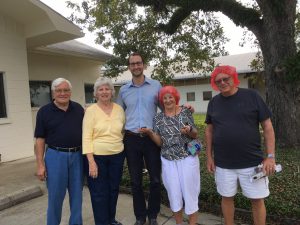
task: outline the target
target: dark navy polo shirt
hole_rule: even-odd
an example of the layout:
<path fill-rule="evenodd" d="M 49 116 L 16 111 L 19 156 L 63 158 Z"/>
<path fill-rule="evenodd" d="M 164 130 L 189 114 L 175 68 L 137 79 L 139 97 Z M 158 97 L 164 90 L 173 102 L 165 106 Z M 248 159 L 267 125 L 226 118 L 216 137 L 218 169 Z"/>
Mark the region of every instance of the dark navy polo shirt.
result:
<path fill-rule="evenodd" d="M 84 110 L 82 106 L 76 102 L 70 101 L 67 111 L 61 110 L 52 102 L 44 106 L 38 111 L 36 120 L 35 137 L 38 138 L 44 138 L 47 145 L 58 147 L 74 147 L 82 145 L 82 123 L 84 114 Z"/>

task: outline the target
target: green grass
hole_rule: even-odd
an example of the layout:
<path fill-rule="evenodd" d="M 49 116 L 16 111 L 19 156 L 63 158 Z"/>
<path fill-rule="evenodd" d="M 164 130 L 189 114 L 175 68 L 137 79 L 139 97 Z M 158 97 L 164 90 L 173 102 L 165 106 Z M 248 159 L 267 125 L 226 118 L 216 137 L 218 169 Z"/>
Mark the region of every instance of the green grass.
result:
<path fill-rule="evenodd" d="M 193 117 L 194 117 L 194 121 L 197 126 L 204 125 L 206 124 L 204 123 L 206 115 L 204 114 L 194 114 Z"/>

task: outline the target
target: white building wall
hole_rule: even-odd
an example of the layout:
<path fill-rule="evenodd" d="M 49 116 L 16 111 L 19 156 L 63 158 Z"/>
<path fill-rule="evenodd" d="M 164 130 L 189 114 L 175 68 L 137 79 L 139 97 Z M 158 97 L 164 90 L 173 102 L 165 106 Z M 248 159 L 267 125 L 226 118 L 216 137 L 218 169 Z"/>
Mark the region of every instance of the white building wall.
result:
<path fill-rule="evenodd" d="M 179 104 L 183 104 L 187 103 L 191 105 L 195 108 L 195 113 L 206 113 L 209 101 L 204 101 L 203 98 L 203 92 L 206 91 L 212 91 L 212 96 L 214 96 L 218 94 L 218 92 L 214 91 L 209 83 L 205 84 L 192 85 L 182 86 L 176 86 L 176 87 L 180 93 L 181 97 L 180 102 Z M 246 88 L 248 88 L 248 80 L 240 76 L 239 79 L 240 79 L 240 83 L 239 87 Z M 195 101 L 187 101 L 187 93 L 189 93 L 190 92 L 195 92 Z"/>
<path fill-rule="evenodd" d="M 54 55 L 33 53 L 28 53 L 29 79 L 37 81 L 51 81 L 59 77 L 62 77 L 67 79 L 71 82 L 72 86 L 72 95 L 71 99 L 79 103 L 84 106 L 85 104 L 84 83 L 93 84 L 100 75 L 101 62 L 92 60 L 83 59 L 76 57 L 58 55 Z"/>
<path fill-rule="evenodd" d="M 0 147 L 1 161 L 9 161 L 34 155 L 33 146 L 33 132 L 31 122 L 31 114 L 29 88 L 28 81 L 29 83 L 28 75 L 26 41 L 24 37 L 23 27 L 19 24 L 4 15 L 0 15 L 0 70 L 4 75 L 4 82 L 6 99 L 7 113 L 8 118 L 0 118 Z"/>
<path fill-rule="evenodd" d="M 76 57 L 59 55 L 55 55 L 43 54 L 32 52 L 28 54 L 29 80 L 34 81 L 51 81 L 59 77 L 62 77 L 67 79 L 71 82 L 72 86 L 72 94 L 71 99 L 79 103 L 85 108 L 85 101 L 84 84 L 93 84 L 100 75 L 101 62 L 92 60 L 83 59 Z M 36 113 L 37 115 L 38 108 L 32 108 L 32 120 L 33 130 L 35 129 Z"/>

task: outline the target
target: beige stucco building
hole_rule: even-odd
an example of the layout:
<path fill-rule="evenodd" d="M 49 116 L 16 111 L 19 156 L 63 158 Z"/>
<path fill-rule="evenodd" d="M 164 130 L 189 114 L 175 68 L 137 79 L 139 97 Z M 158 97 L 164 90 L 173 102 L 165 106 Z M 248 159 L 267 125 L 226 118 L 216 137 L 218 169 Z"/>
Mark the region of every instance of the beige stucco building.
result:
<path fill-rule="evenodd" d="M 33 135 L 35 116 L 39 106 L 51 101 L 50 84 L 52 80 L 58 77 L 64 77 L 70 80 L 73 86 L 72 99 L 78 102 L 84 106 L 90 100 L 91 94 L 91 86 L 100 74 L 100 67 L 111 55 L 72 40 L 83 36 L 81 29 L 53 10 L 38 0 L 1 0 L 0 5 L 0 146 L 1 162 L 14 160 L 34 155 L 34 139 Z"/>

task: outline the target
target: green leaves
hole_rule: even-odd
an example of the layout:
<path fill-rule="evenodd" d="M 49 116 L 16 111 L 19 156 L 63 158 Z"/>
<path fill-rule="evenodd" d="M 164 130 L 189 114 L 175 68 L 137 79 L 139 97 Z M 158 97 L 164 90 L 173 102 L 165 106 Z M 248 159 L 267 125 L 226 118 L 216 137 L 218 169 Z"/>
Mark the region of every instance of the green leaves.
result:
<path fill-rule="evenodd" d="M 125 70 L 127 65 L 127 59 L 130 53 L 137 51 L 144 55 L 145 61 L 155 66 L 152 77 L 160 80 L 165 83 L 169 83 L 176 72 L 181 71 L 188 71 L 192 72 L 204 69 L 204 71 L 212 69 L 213 63 L 211 57 L 226 54 L 223 45 L 227 40 L 223 35 L 223 31 L 219 23 L 214 16 L 210 13 L 191 12 L 189 16 L 181 23 L 174 34 L 168 35 L 160 29 L 159 24 L 165 24 L 171 17 L 177 8 L 169 6 L 159 13 L 153 11 L 152 6 L 141 7 L 129 0 L 108 0 L 104 1 L 94 0 L 87 0 L 80 6 L 70 3 L 69 6 L 75 9 L 80 9 L 81 14 L 77 12 L 72 15 L 71 19 L 92 31 L 96 32 L 98 37 L 96 42 L 107 48 L 112 47 L 115 58 L 107 62 L 105 76 L 118 77 L 119 73 Z M 161 3 L 156 7 L 163 7 Z"/>

